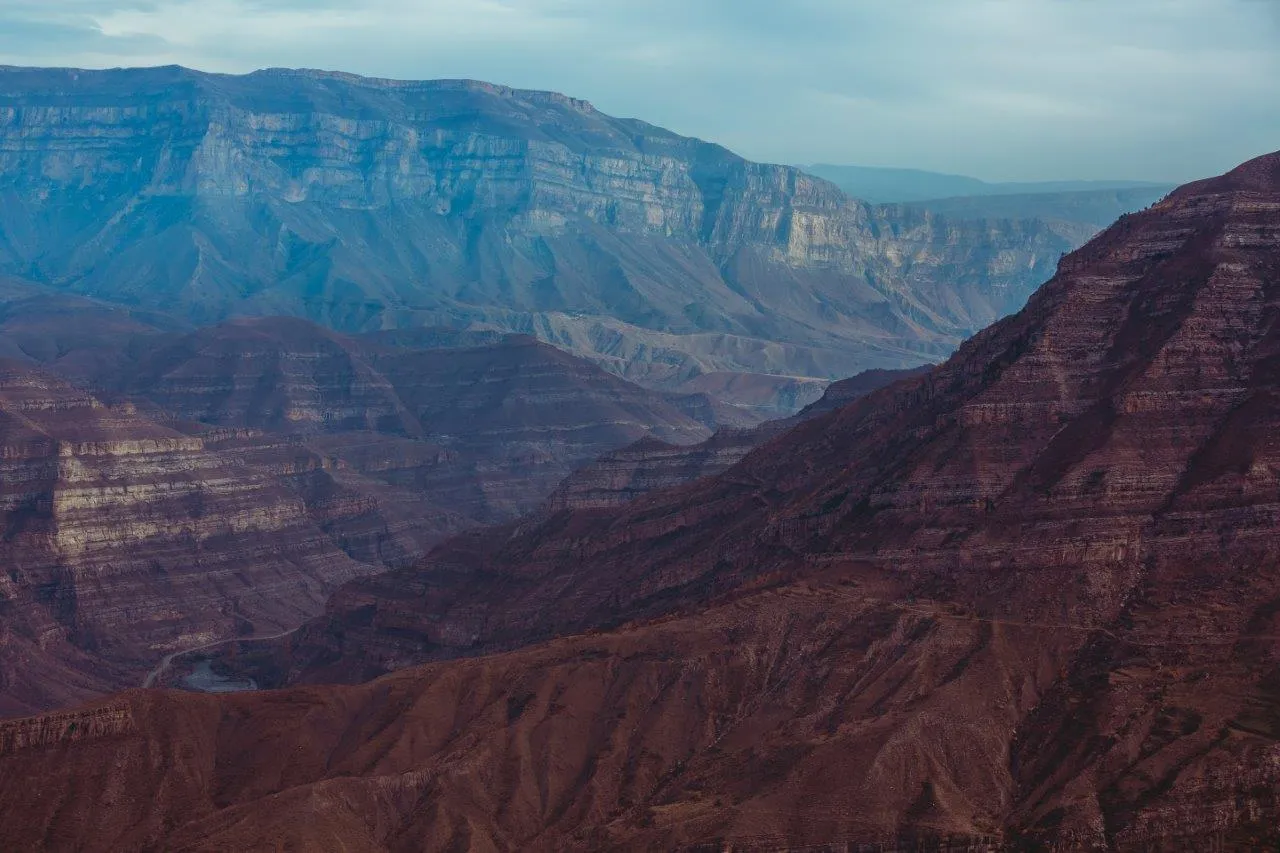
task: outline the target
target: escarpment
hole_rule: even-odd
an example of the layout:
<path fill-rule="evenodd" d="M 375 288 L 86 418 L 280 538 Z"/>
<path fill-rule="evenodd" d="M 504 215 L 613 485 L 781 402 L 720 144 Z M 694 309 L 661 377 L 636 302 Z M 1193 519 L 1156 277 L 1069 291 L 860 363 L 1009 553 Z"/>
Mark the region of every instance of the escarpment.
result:
<path fill-rule="evenodd" d="M 833 185 L 789 167 L 749 162 L 720 147 L 637 121 L 610 117 L 575 99 L 469 81 L 400 82 L 308 71 L 268 70 L 244 76 L 210 75 L 179 68 L 91 71 L 9 68 L 0 73 L 0 270 L 71 292 L 170 312 L 200 324 L 238 315 L 296 315 L 348 332 L 435 326 L 526 333 L 593 360 L 618 375 L 670 390 L 699 377 L 744 375 L 742 403 L 789 411 L 798 388 L 876 367 L 897 368 L 940 358 L 971 332 L 1020 306 L 1074 242 L 1035 220 L 976 222 L 854 201 Z M 760 399 L 759 388 L 776 383 L 777 399 Z"/>

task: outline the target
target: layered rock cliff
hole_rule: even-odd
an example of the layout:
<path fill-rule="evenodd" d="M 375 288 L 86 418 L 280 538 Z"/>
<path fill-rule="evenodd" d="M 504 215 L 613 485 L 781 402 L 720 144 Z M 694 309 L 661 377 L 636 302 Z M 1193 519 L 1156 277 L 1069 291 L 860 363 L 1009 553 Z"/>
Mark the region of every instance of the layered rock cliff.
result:
<path fill-rule="evenodd" d="M 1071 243 L 1036 221 L 976 223 L 854 202 L 832 185 L 787 167 L 750 163 L 719 147 L 632 120 L 614 119 L 571 97 L 463 81 L 400 82 L 308 71 L 271 70 L 236 78 L 172 68 L 100 72 L 9 68 L 0 76 L 0 270 L 84 294 L 172 311 L 202 323 L 241 313 L 300 315 L 347 331 L 426 325 L 476 326 L 536 335 L 634 379 L 671 387 L 710 371 L 834 379 L 871 367 L 897 367 L 945 355 L 966 335 L 1021 305 Z"/>
<path fill-rule="evenodd" d="M 320 468 L 323 461 L 297 446 L 271 448 L 258 460 L 217 450 L 208 437 L 186 434 L 140 417 L 129 403 L 110 406 L 49 374 L 8 362 L 0 365 L 0 490 L 5 534 L 0 550 L 6 570 L 0 585 L 4 637 L 0 647 L 0 713 L 56 705 L 106 686 L 125 686 L 167 651 L 224 636 L 273 633 L 313 615 L 336 585 L 373 568 L 350 557 L 321 530 L 307 503 L 281 480 Z M 67 668 L 80 674 L 64 678 Z"/>
<path fill-rule="evenodd" d="M 489 846 L 504 849 L 797 847 L 948 840 L 948 844 L 1073 849 L 1185 849 L 1275 844 L 1280 780 L 1275 746 L 1280 468 L 1276 448 L 1280 154 L 1180 190 L 1148 212 L 1125 218 L 1064 264 L 1022 312 L 978 335 L 940 368 L 798 425 L 720 475 L 609 509 L 558 513 L 535 526 L 455 539 L 417 569 L 350 584 L 276 657 L 277 675 L 296 680 L 357 679 L 425 659 L 493 654 L 397 672 L 359 688 L 313 687 L 231 698 L 132 695 L 119 701 L 153 721 L 146 736 L 124 731 L 86 745 L 46 741 L 5 758 L 0 780 L 40 775 L 58 795 L 39 801 L 11 782 L 0 823 L 36 843 L 55 828 L 72 835 L 111 825 L 110 844 L 170 836 L 209 849 L 269 836 L 304 843 L 321 831 L 377 849 Z M 116 821 L 99 794 L 128 780 L 151 811 Z M 162 760 L 177 742 L 201 744 L 188 764 Z M 245 745 L 280 736 L 288 748 L 258 753 Z"/>
<path fill-rule="evenodd" d="M 271 318 L 233 322 L 201 330 L 154 349 L 118 378 L 116 389 L 155 405 L 168 417 L 225 427 L 258 429 L 306 435 L 306 444 L 341 468 L 418 493 L 476 522 L 496 523 L 510 520 L 537 506 L 571 470 L 645 436 L 682 446 L 699 441 L 718 425 L 717 409 L 702 400 L 645 390 L 529 337 L 508 336 L 489 346 L 421 349 L 393 345 L 387 335 L 358 341 L 300 320 Z"/>
<path fill-rule="evenodd" d="M 52 707 L 134 683 L 169 653 L 229 638 L 280 633 L 315 615 L 332 589 L 353 576 L 412 564 L 443 538 L 479 524 L 507 521 L 537 507 L 573 468 L 649 434 L 680 443 L 703 439 L 711 430 L 681 411 L 680 401 L 632 385 L 598 368 L 531 339 L 511 338 L 490 346 L 442 350 L 405 350 L 386 341 L 357 341 L 297 319 L 244 320 L 190 333 L 166 332 L 106 306 L 29 294 L 0 305 L 0 339 L 25 361 L 5 361 L 0 372 L 1 556 L 8 573 L 0 582 L 0 715 Z"/>

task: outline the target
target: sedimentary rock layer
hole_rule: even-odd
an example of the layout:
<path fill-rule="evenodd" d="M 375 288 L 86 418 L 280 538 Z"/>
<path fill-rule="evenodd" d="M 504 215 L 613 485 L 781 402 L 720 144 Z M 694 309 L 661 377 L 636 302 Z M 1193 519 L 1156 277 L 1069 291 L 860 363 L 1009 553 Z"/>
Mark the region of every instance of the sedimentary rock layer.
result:
<path fill-rule="evenodd" d="M 0 659 L 0 711 L 57 705 L 105 683 L 119 686 L 169 650 L 223 636 L 275 632 L 313 615 L 336 585 L 373 568 L 351 558 L 320 530 L 306 501 L 284 481 L 322 469 L 323 461 L 294 442 L 268 444 L 252 436 L 228 440 L 239 452 L 221 450 L 217 437 L 186 434 L 141 417 L 129 403 L 110 406 L 48 373 L 7 362 L 0 366 L 0 513 L 6 532 L 0 547 L 5 573 L 0 579 L 0 605 L 4 612 L 4 641 Z M 64 678 L 63 666 L 86 671 L 79 678 Z M 100 672 L 90 665 L 95 659 L 113 663 Z M 261 457 L 250 461 L 244 451 L 252 447 Z"/>
<path fill-rule="evenodd" d="M 187 334 L 166 332 L 75 300 L 57 307 L 40 301 L 8 303 L 0 312 L 0 334 L 26 362 L 4 362 L 0 377 L 0 555 L 8 572 L 0 581 L 0 714 L 47 708 L 135 683 L 167 653 L 229 638 L 278 634 L 317 614 L 330 591 L 353 576 L 413 564 L 443 538 L 479 524 L 507 521 L 537 507 L 573 468 L 648 434 L 687 443 L 710 433 L 671 401 L 531 339 L 510 339 L 491 346 L 445 350 L 411 350 L 351 339 L 295 318 L 240 321 Z M 30 363 L 40 360 L 100 389 L 92 393 Z M 67 325 L 73 337 L 43 342 L 41 331 Z M 74 329 L 96 327 L 96 334 L 74 337 Z"/>
<path fill-rule="evenodd" d="M 238 314 L 295 314 L 350 332 L 427 325 L 474 326 L 535 335 L 636 380 L 673 388 L 707 372 L 836 379 L 872 367 L 900 367 L 944 356 L 966 335 L 1020 306 L 1073 243 L 1036 220 L 971 222 L 851 200 L 833 185 L 790 168 L 752 163 L 716 146 L 637 121 L 607 117 L 579 99 L 467 81 L 400 82 L 308 71 L 271 70 L 240 77 L 169 68 L 101 72 L 13 68 L 0 70 L 0 270 L 82 294 L 169 311 L 201 324 Z M 750 402 L 767 377 L 745 382 Z"/>

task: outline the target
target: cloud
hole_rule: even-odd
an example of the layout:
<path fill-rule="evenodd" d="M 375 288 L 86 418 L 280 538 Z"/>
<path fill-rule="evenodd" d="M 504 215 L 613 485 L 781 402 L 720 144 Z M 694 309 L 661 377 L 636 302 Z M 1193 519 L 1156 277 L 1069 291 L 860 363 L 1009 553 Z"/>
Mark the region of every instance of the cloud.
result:
<path fill-rule="evenodd" d="M 1216 172 L 1280 144 L 1280 2 L 1273 0 L 788 0 L 362 0 L 6 0 L 0 12 L 0 62 L 89 66 L 180 63 L 209 70 L 236 72 L 281 65 L 334 68 L 393 78 L 469 77 L 584 96 L 609 113 L 634 116 L 728 145 L 753 158 L 789 162 L 825 161 L 918 166 L 994 178 L 1115 177 L 1182 179 Z"/>
<path fill-rule="evenodd" d="M 9 63 L 36 62 L 49 55 L 75 57 L 91 54 L 114 54 L 124 59 L 164 47 L 161 40 L 149 33 L 137 33 L 124 37 L 112 37 L 103 32 L 95 16 L 103 10 L 103 4 L 89 0 L 72 0 L 56 3 L 37 3 L 30 0 L 11 0 L 0 11 L 0 57 Z M 137 8 L 148 8 L 147 4 L 138 3 Z M 118 8 L 124 8 L 130 4 L 120 3 Z"/>

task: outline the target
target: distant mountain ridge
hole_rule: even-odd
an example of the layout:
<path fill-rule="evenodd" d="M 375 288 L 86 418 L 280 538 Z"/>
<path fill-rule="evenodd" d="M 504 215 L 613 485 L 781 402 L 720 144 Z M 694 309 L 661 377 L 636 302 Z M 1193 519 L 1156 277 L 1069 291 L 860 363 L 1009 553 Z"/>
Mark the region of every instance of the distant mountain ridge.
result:
<path fill-rule="evenodd" d="M 998 228 L 1005 222 L 1038 221 L 1073 247 L 1083 244 L 1121 216 L 1147 208 L 1174 189 L 1173 185 L 1118 181 L 1078 181 L 990 183 L 973 178 L 907 169 L 885 169 L 865 167 L 817 165 L 803 168 L 838 185 L 853 197 L 925 215 L 937 215 L 952 221 L 979 222 Z"/>
<path fill-rule="evenodd" d="M 830 181 L 856 198 L 879 204 L 893 204 L 962 197 L 978 197 L 1020 195 L 1039 195 L 1127 190 L 1171 190 L 1176 185 L 1157 182 L 1126 180 L 1071 180 L 1024 182 L 990 182 L 972 177 L 917 169 L 828 164 L 799 165 L 804 171 Z"/>
<path fill-rule="evenodd" d="M 1070 241 L 1085 241 L 1124 215 L 1142 210 L 1159 201 L 1171 188 L 1159 186 L 1069 192 L 996 195 L 943 198 L 907 203 L 906 207 L 957 219 L 973 220 L 1038 219 Z"/>
<path fill-rule="evenodd" d="M 721 147 L 633 120 L 606 116 L 579 99 L 470 81 L 388 81 L 328 72 L 276 69 L 235 77 L 170 67 L 111 71 L 8 68 L 0 72 L 0 272 L 48 286 L 207 324 L 235 315 L 297 315 L 348 333 L 425 326 L 530 334 L 653 387 L 674 388 L 706 373 L 747 374 L 831 380 L 871 368 L 898 368 L 938 359 L 978 328 L 1019 307 L 1074 243 L 1041 222 L 1022 221 L 985 225 L 854 201 L 833 185 L 790 167 L 750 163 Z M 759 381 L 740 385 L 758 397 Z"/>

